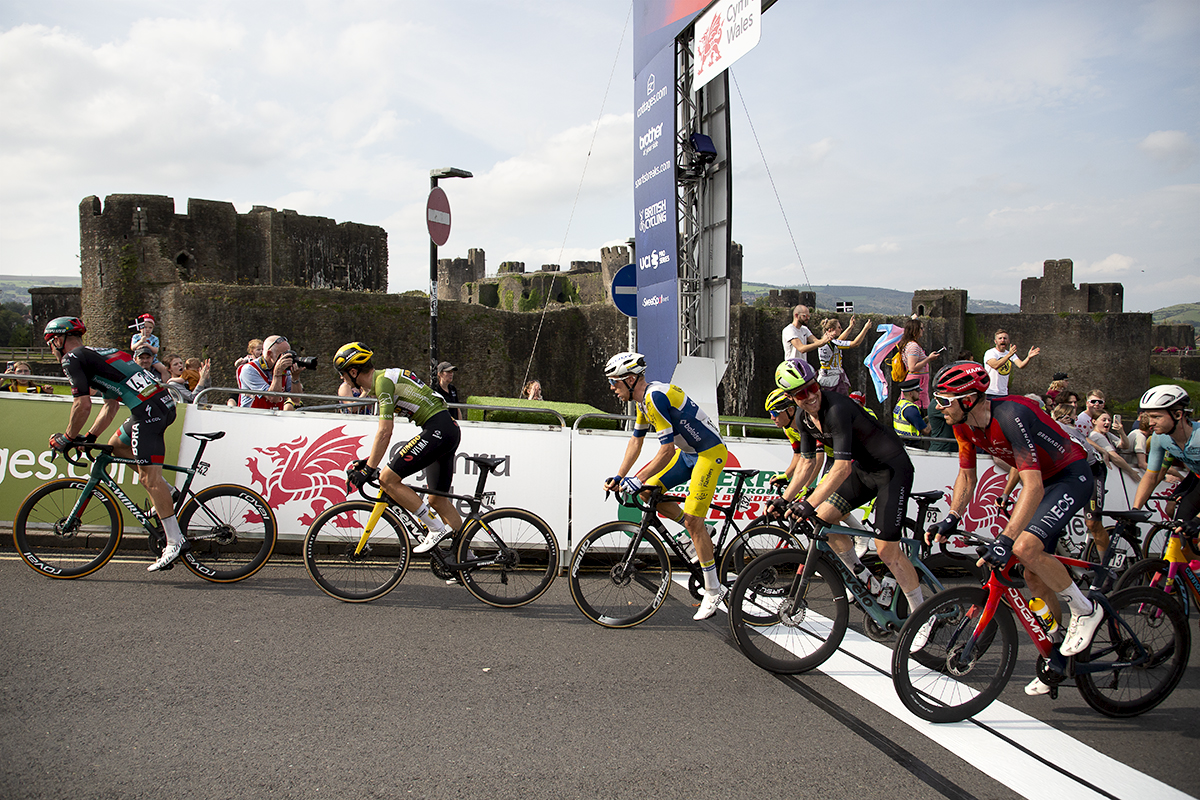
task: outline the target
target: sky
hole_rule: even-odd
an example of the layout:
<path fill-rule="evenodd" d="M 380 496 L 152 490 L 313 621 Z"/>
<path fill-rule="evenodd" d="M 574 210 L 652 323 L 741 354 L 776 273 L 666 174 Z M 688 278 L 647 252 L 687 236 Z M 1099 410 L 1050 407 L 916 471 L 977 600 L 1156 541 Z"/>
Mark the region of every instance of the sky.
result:
<path fill-rule="evenodd" d="M 182 214 L 188 198 L 230 201 L 242 214 L 259 205 L 384 227 L 389 236 L 389 291 L 428 289 L 428 248 L 424 209 L 432 168 L 459 167 L 475 177 L 441 181 L 450 199 L 454 226 L 440 257 L 465 257 L 469 247 L 486 250 L 489 275 L 505 260 L 540 264 L 599 259 L 600 248 L 633 236 L 633 30 L 628 1 L 461 0 L 434 2 L 352 0 L 88 2 L 5 0 L 0 5 L 0 274 L 78 275 L 78 204 L 86 196 L 135 193 L 172 196 Z M 1071 258 L 1076 282 L 1122 282 L 1127 312 L 1200 301 L 1200 2 L 839 2 L 780 0 L 763 15 L 760 44 L 732 67 L 733 239 L 744 246 L 744 281 L 788 285 L 865 285 L 896 289 L 963 288 L 974 298 L 1018 303 L 1022 277 L 1041 277 L 1043 260 Z"/>

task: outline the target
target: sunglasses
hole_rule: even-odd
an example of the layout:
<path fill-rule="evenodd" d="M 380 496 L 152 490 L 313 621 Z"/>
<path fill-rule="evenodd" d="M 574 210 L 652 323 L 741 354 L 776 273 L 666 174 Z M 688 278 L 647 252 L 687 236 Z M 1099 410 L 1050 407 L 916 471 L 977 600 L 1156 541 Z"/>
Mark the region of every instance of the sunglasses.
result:
<path fill-rule="evenodd" d="M 773 420 L 785 413 L 788 412 L 794 411 L 794 408 L 786 408 L 781 410 L 774 410 L 768 412 L 770 416 Z"/>
<path fill-rule="evenodd" d="M 792 392 L 787 395 L 799 403 L 803 402 L 808 399 L 820 393 L 821 389 L 819 383 L 813 382 Z"/>
<path fill-rule="evenodd" d="M 947 396 L 935 394 L 933 396 L 937 408 L 947 408 L 963 396 Z"/>
<path fill-rule="evenodd" d="M 1089 399 L 1087 402 L 1088 405 L 1104 405 L 1106 401 L 1099 399 Z"/>
<path fill-rule="evenodd" d="M 619 383 L 623 383 L 623 378 L 608 378 L 608 381 L 610 388 L 615 387 Z"/>

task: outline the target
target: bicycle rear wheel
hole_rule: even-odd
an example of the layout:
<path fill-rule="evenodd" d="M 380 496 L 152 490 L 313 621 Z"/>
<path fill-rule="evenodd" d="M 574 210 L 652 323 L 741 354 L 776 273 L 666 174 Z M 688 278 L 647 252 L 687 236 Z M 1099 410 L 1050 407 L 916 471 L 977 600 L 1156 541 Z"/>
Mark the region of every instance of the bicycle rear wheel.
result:
<path fill-rule="evenodd" d="M 479 522 L 470 522 L 459 540 L 457 561 L 464 565 L 459 574 L 469 592 L 483 602 L 492 606 L 509 608 L 522 606 L 535 600 L 547 590 L 557 575 L 559 560 L 557 542 L 548 524 L 532 512 L 515 508 L 500 508 L 484 514 Z M 476 566 L 471 564 L 492 559 L 496 562 Z"/>
<path fill-rule="evenodd" d="M 639 526 L 631 523 L 615 521 L 596 527 L 583 538 L 572 557 L 568 577 L 572 597 L 582 613 L 591 620 L 604 627 L 619 628 L 635 626 L 652 616 L 664 603 L 670 589 L 671 573 L 668 553 L 663 545 L 653 533 L 649 533 L 639 542 L 630 559 L 625 558 L 631 538 L 638 535 Z"/>
<path fill-rule="evenodd" d="M 332 506 L 321 513 L 310 526 L 304 541 L 303 558 L 308 574 L 321 590 L 333 597 L 348 602 L 367 602 L 386 595 L 403 579 L 411 559 L 410 546 L 405 526 L 394 511 L 389 508 L 383 511 L 363 546 L 359 547 L 362 536 L 376 505 L 367 501 L 353 500 Z"/>
<path fill-rule="evenodd" d="M 782 549 L 800 548 L 799 540 L 781 526 L 769 524 L 757 524 L 747 528 L 730 541 L 725 548 L 718 565 L 718 576 L 723 585 L 732 586 L 742 570 L 759 556 Z"/>
<path fill-rule="evenodd" d="M 848 604 L 844 583 L 834 567 L 822 556 L 818 556 L 809 568 L 808 582 L 802 597 L 791 597 L 791 589 L 798 570 L 806 563 L 806 551 L 795 548 L 769 553 L 757 558 L 741 571 L 727 601 L 730 629 L 740 650 L 756 665 L 776 673 L 793 674 L 808 671 L 825 662 L 841 643 L 848 625 Z"/>
<path fill-rule="evenodd" d="M 1190 654 L 1190 635 L 1186 618 L 1179 605 L 1161 591 L 1150 587 L 1133 587 L 1114 593 L 1108 600 L 1116 615 L 1105 618 L 1088 648 L 1076 656 L 1075 682 L 1086 703 L 1100 713 L 1117 718 L 1136 716 L 1155 707 L 1171 694 L 1186 670 Z M 1089 669 L 1111 665 L 1109 669 L 1081 671 L 1085 666 Z"/>
<path fill-rule="evenodd" d="M 900 632 L 892 659 L 892 673 L 894 686 L 903 704 L 919 718 L 933 722 L 955 722 L 967 719 L 990 705 L 1001 692 L 1011 676 L 1017 657 L 1016 629 L 1010 610 L 1002 604 L 968 656 L 964 657 L 966 647 L 976 628 L 988 597 L 986 588 L 960 587 L 941 592 L 923 603 L 907 620 Z"/>
<path fill-rule="evenodd" d="M 97 570 L 110 560 L 117 548 L 123 529 L 120 507 L 110 491 L 102 485 L 98 485 L 77 517 L 68 519 L 87 486 L 87 481 L 67 478 L 49 482 L 32 492 L 18 508 L 14 521 L 14 543 L 23 560 L 35 571 L 52 578 L 71 579 L 85 576 Z"/>
<path fill-rule="evenodd" d="M 248 488 L 231 484 L 222 484 L 203 489 L 185 503 L 179 513 L 178 522 L 190 544 L 190 550 L 184 553 L 182 561 L 189 570 L 208 581 L 220 583 L 236 582 L 251 576 L 264 566 L 272 553 L 277 539 L 277 528 L 274 514 L 263 497 Z"/>

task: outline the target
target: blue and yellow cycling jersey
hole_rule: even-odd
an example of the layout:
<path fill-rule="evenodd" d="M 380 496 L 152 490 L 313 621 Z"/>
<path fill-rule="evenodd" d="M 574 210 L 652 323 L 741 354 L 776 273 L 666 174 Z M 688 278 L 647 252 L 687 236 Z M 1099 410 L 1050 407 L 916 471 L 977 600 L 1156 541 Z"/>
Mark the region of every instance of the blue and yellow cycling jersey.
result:
<path fill-rule="evenodd" d="M 1154 433 L 1149 439 L 1147 457 L 1147 470 L 1157 472 L 1164 468 L 1164 460 L 1167 456 L 1180 462 L 1193 472 L 1200 474 L 1200 425 L 1194 425 L 1192 433 L 1183 449 L 1167 434 Z"/>
<path fill-rule="evenodd" d="M 655 431 L 662 445 L 673 444 L 685 452 L 699 453 L 724 443 L 712 419 L 677 386 L 658 382 L 647 385 L 642 402 L 638 402 L 633 434 L 637 437 L 645 436 L 652 427 Z"/>

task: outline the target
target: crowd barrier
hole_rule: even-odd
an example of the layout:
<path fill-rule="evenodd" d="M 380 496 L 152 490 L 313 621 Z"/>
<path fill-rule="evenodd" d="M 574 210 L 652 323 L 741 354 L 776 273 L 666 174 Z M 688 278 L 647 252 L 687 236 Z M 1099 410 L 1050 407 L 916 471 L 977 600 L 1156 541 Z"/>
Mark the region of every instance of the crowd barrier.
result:
<path fill-rule="evenodd" d="M 277 514 L 282 540 L 299 540 L 318 512 L 346 498 L 345 471 L 348 464 L 366 454 L 378 423 L 373 416 L 312 411 L 267 411 L 217 405 L 181 405 L 179 421 L 169 429 L 167 460 L 189 464 L 197 443 L 182 432 L 225 431 L 228 435 L 206 449 L 207 473 L 197 476 L 193 489 L 227 481 L 250 486 L 263 495 Z M 625 451 L 628 432 L 567 427 L 559 424 L 535 424 L 463 421 L 454 488 L 460 494 L 471 494 L 478 476 L 465 455 L 484 455 L 504 460 L 498 474 L 489 477 L 487 490 L 495 493 L 494 506 L 518 506 L 537 513 L 551 526 L 564 553 L 594 526 L 629 513 L 605 496 L 603 481 L 615 472 Z M 52 461 L 47 441 L 50 434 L 63 430 L 71 404 L 68 396 L 0 395 L 0 520 L 11 521 L 20 502 L 44 481 L 65 476 L 82 477 L 82 472 L 60 460 Z M 792 451 L 784 440 L 728 436 L 729 467 L 756 467 L 760 474 L 750 480 L 736 518 L 746 521 L 760 515 L 771 494 L 769 477 L 787 467 Z M 1007 475 L 984 458 L 979 462 L 979 483 L 965 516 L 967 528 L 997 533 L 1003 526 L 995 505 Z M 910 451 L 916 472 L 913 490 L 951 490 L 958 470 L 957 454 Z M 1135 485 L 1116 470 L 1108 472 L 1108 508 L 1127 509 Z M 409 422 L 396 421 L 392 449 L 406 442 L 418 429 Z M 723 474 L 714 499 L 729 501 L 734 480 Z M 652 435 L 646 440 L 638 466 L 650 460 L 659 445 Z M 126 487 L 137 484 L 133 469 L 117 468 L 116 478 Z M 1085 535 L 1081 516 L 1073 520 L 1068 535 L 1082 543 Z M 947 509 L 944 500 L 933 507 L 930 514 L 939 518 Z"/>

